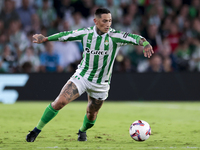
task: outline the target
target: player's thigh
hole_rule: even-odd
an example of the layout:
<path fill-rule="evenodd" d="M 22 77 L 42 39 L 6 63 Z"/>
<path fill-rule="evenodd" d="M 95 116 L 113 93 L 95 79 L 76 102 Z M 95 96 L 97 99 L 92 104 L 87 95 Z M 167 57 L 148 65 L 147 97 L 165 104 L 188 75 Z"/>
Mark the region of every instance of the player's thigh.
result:
<path fill-rule="evenodd" d="M 79 97 L 79 94 L 77 86 L 71 81 L 68 81 L 63 87 L 59 95 L 60 97 L 64 97 L 66 100 L 66 101 L 70 102 Z"/>
<path fill-rule="evenodd" d="M 63 87 L 60 93 L 56 99 L 52 104 L 52 107 L 55 109 L 59 109 L 61 108 L 70 102 L 74 100 L 79 97 L 79 93 L 77 88 L 75 84 L 71 81 L 68 81 Z"/>

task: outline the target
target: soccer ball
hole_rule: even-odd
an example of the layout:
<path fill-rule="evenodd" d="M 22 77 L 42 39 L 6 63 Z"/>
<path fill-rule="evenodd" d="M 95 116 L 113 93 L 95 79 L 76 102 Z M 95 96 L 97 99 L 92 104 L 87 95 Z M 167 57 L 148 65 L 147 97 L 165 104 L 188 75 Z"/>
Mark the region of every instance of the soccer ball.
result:
<path fill-rule="evenodd" d="M 136 141 L 144 141 L 148 139 L 151 133 L 151 129 L 149 124 L 145 121 L 141 120 L 136 120 L 138 121 L 133 122 L 130 127 L 129 130 L 130 136 Z"/>

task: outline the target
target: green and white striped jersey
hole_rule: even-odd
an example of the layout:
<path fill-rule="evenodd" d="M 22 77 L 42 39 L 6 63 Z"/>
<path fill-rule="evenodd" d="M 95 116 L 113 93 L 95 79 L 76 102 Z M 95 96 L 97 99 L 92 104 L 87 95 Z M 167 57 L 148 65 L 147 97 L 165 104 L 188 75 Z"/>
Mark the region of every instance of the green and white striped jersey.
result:
<path fill-rule="evenodd" d="M 79 30 L 61 32 L 48 37 L 49 42 L 50 41 L 78 41 L 82 43 L 84 51 L 83 52 L 83 57 L 81 62 L 78 66 L 77 72 L 83 77 L 88 79 L 89 81 L 94 82 L 100 84 L 105 84 L 110 83 L 110 82 L 112 71 L 113 66 L 115 58 L 121 46 L 129 44 L 135 45 L 139 45 L 139 41 L 142 37 L 138 35 L 120 31 L 115 31 L 114 29 L 110 28 L 109 32 L 102 35 L 98 35 L 96 31 L 96 26 L 93 26 L 93 27 L 78 29 Z"/>

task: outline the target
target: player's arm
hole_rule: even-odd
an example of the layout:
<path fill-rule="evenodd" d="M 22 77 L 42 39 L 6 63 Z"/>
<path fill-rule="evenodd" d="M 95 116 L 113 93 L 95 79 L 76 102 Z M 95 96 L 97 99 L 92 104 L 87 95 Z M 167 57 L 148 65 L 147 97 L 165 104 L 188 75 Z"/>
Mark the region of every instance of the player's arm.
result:
<path fill-rule="evenodd" d="M 144 56 L 150 58 L 154 52 L 152 47 L 148 41 L 144 38 L 140 38 L 139 43 L 139 45 L 144 47 L 143 54 L 144 52 Z"/>
<path fill-rule="evenodd" d="M 135 34 L 128 33 L 124 33 L 123 36 L 124 41 L 123 39 L 123 41 L 128 44 L 139 45 L 144 47 L 143 54 L 144 52 L 144 56 L 150 58 L 154 52 L 152 47 L 148 41 L 143 37 L 139 35 Z"/>
<path fill-rule="evenodd" d="M 34 38 L 33 43 L 38 43 L 38 44 L 48 41 L 48 37 L 46 37 L 41 34 L 37 34 L 33 35 L 33 40 Z"/>
<path fill-rule="evenodd" d="M 34 40 L 33 41 L 34 43 L 38 43 L 38 44 L 48 41 L 77 41 L 81 42 L 83 40 L 83 36 L 87 35 L 86 34 L 86 31 L 83 29 L 79 29 L 75 31 L 68 31 L 62 32 L 55 34 L 52 35 L 48 37 L 46 37 L 41 34 L 37 34 L 33 35 Z"/>
<path fill-rule="evenodd" d="M 131 44 L 132 45 L 139 45 L 144 47 L 143 53 L 144 51 L 144 56 L 150 58 L 154 52 L 151 45 L 150 44 L 145 38 L 141 36 L 136 34 L 132 34 L 127 32 L 115 31 L 113 35 L 112 36 L 116 42 L 117 43 L 119 43 L 121 45 Z"/>

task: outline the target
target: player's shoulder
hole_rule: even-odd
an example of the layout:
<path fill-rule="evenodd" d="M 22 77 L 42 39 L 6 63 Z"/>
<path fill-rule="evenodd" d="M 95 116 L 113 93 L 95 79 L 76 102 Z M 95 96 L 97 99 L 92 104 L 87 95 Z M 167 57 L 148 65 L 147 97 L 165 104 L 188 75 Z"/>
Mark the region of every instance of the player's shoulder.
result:
<path fill-rule="evenodd" d="M 82 28 L 74 30 L 73 29 L 72 33 L 82 32 L 85 31 L 85 28 Z"/>
<path fill-rule="evenodd" d="M 85 28 L 85 30 L 89 31 L 93 31 L 94 30 L 94 26 L 89 27 Z"/>
<path fill-rule="evenodd" d="M 72 31 L 75 32 L 80 32 L 84 34 L 85 32 L 86 34 L 89 33 L 93 32 L 93 28 L 95 27 L 91 26 L 93 27 L 81 28 L 77 30 Z"/>
<path fill-rule="evenodd" d="M 89 28 L 81 28 L 74 30 L 70 31 L 73 33 L 84 33 L 82 34 L 89 32 L 91 29 L 91 27 L 87 27 Z"/>
<path fill-rule="evenodd" d="M 115 29 L 110 27 L 109 32 L 111 33 L 115 33 L 117 31 Z"/>
<path fill-rule="evenodd" d="M 127 32 L 122 31 L 113 29 L 112 27 L 110 30 L 109 36 L 110 35 L 111 36 L 115 36 L 120 38 L 121 37 L 127 37 L 129 33 Z"/>

